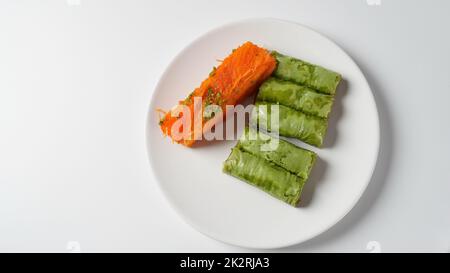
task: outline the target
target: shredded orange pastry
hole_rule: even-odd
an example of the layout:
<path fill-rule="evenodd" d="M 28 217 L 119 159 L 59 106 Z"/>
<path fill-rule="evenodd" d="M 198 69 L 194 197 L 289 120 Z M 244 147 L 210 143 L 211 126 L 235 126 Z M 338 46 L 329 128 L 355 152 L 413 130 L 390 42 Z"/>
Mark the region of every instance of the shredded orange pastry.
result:
<path fill-rule="evenodd" d="M 235 105 L 250 95 L 258 88 L 260 84 L 270 76 L 276 67 L 276 59 L 265 49 L 257 46 L 250 42 L 246 42 L 232 52 L 229 56 L 225 58 L 221 64 L 210 73 L 208 78 L 185 99 L 165 114 L 165 115 L 160 121 L 160 127 L 164 134 L 169 136 L 177 142 L 189 147 L 193 145 L 205 129 L 209 129 L 217 122 L 223 119 L 226 113 L 226 105 Z M 207 105 L 218 105 L 222 110 L 222 116 L 205 116 L 204 110 Z M 188 112 L 191 116 L 187 123 L 182 122 L 183 113 Z M 182 111 L 188 109 L 190 111 Z M 181 125 L 177 126 L 179 122 Z"/>

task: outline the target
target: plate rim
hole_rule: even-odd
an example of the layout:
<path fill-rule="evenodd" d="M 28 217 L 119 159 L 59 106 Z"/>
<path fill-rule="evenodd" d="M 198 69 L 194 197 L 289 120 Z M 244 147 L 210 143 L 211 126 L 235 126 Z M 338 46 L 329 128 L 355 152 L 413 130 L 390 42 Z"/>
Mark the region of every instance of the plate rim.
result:
<path fill-rule="evenodd" d="M 310 240 L 326 232 L 345 218 L 355 207 L 360 200 L 372 180 L 378 162 L 380 151 L 380 140 L 381 136 L 379 112 L 373 91 L 366 77 L 358 65 L 348 53 L 332 39 L 310 27 L 297 22 L 269 17 L 255 17 L 229 22 L 215 27 L 196 37 L 181 49 L 170 61 L 165 67 L 152 91 L 145 121 L 145 137 L 147 158 L 151 169 L 151 173 L 158 186 L 159 191 L 163 194 L 169 205 L 184 222 L 194 229 L 207 237 L 231 246 L 236 246 L 249 249 L 278 249 L 298 245 Z M 223 240 L 214 235 L 212 231 L 208 232 L 204 229 L 189 219 L 174 202 L 164 189 L 154 167 L 153 158 L 150 152 L 151 148 L 150 139 L 150 126 L 152 109 L 156 109 L 154 104 L 156 94 L 155 90 L 159 89 L 161 84 L 168 75 L 169 68 L 173 66 L 182 55 L 202 39 L 214 33 L 230 27 L 251 22 L 275 22 L 287 24 L 297 27 L 303 28 L 314 33 L 330 43 L 340 50 L 345 56 L 352 63 L 364 80 L 364 83 L 370 92 L 371 103 L 374 107 L 375 113 L 376 133 L 375 137 L 376 151 L 370 163 L 371 167 L 364 185 L 360 191 L 346 211 L 334 221 L 330 222 L 326 227 L 317 231 L 313 232 L 304 238 L 287 243 L 273 244 L 269 244 L 264 247 L 251 246 Z"/>

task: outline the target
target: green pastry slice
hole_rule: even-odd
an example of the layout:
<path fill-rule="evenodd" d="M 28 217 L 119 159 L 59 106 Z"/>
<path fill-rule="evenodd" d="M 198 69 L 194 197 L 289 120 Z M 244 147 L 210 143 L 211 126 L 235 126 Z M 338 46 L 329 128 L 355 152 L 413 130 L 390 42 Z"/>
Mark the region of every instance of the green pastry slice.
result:
<path fill-rule="evenodd" d="M 276 59 L 278 64 L 274 74 L 277 77 L 286 80 L 292 81 L 296 83 L 304 85 L 324 93 L 334 95 L 338 85 L 341 80 L 341 75 L 337 73 L 319 66 L 291 57 L 279 53 L 274 51 L 272 54 Z"/>
<path fill-rule="evenodd" d="M 258 95 L 257 96 L 257 100 L 278 103 L 309 114 L 324 118 L 327 118 L 332 108 L 334 98 L 333 96 L 317 92 L 312 89 L 302 85 L 272 77 L 267 80 L 260 86 Z"/>
<path fill-rule="evenodd" d="M 276 138 L 260 132 L 253 128 L 246 127 L 236 147 L 241 150 L 264 159 L 298 176 L 304 180 L 307 180 L 316 159 L 316 155 L 314 152 L 303 149 L 281 139 Z"/>
<path fill-rule="evenodd" d="M 277 132 L 282 136 L 291 137 L 296 138 L 304 142 L 314 146 L 319 147 L 323 144 L 327 128 L 327 120 L 325 119 L 303 113 L 286 106 L 282 105 L 259 101 L 257 101 L 253 110 L 251 118 L 251 122 L 261 128 L 268 131 Z M 277 111 L 278 113 L 278 119 L 277 116 Z"/>
<path fill-rule="evenodd" d="M 300 199 L 301 192 L 305 182 L 299 177 L 269 162 L 264 159 L 241 150 L 235 147 L 223 165 L 223 171 L 248 183 L 293 206 L 297 205 Z"/>

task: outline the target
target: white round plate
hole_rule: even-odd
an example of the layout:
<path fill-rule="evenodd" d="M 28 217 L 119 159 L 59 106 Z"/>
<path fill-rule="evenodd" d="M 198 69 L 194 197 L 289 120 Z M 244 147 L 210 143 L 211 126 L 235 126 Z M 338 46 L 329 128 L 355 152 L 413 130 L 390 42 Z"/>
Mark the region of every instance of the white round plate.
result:
<path fill-rule="evenodd" d="M 200 37 L 180 52 L 164 72 L 153 94 L 147 121 L 147 144 L 150 163 L 157 181 L 170 203 L 187 222 L 201 232 L 213 238 L 230 244 L 251 248 L 279 248 L 303 242 L 323 232 L 335 224 L 349 212 L 359 199 L 369 183 L 376 163 L 379 146 L 379 121 L 375 102 L 370 88 L 362 72 L 347 54 L 332 41 L 311 29 L 297 24 L 271 19 L 252 19 L 223 26 Z M 300 207 L 294 208 L 274 198 L 260 190 L 222 172 L 222 164 L 237 141 L 216 141 L 193 149 L 174 143 L 162 134 L 158 124 L 157 108 L 169 109 L 199 85 L 217 63 L 217 59 L 222 59 L 245 41 L 251 41 L 260 46 L 318 64 L 341 73 L 344 79 L 338 91 L 324 148 L 315 150 L 320 159 L 315 166 L 304 190 Z"/>

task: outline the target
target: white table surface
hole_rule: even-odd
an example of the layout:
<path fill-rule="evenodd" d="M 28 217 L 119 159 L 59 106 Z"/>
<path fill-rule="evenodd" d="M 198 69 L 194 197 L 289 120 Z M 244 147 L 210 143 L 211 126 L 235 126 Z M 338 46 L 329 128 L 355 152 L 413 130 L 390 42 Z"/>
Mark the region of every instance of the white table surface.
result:
<path fill-rule="evenodd" d="M 368 252 L 371 245 L 382 252 L 417 251 L 449 252 L 450 248 L 450 32 L 450 1 L 379 0 L 381 5 L 368 5 L 366 0 L 280 1 L 128 1 L 84 0 L 12 1 L 0 0 L 0 251 L 72 251 L 219 252 L 254 251 L 224 244 L 206 237 L 183 222 L 169 206 L 156 184 L 149 167 L 145 145 L 145 123 L 150 97 L 159 77 L 172 58 L 187 44 L 208 30 L 229 22 L 252 17 L 273 17 L 297 22 L 309 26 L 333 39 L 353 57 L 365 74 L 374 92 L 380 115 L 382 136 L 381 151 L 374 177 L 359 203 L 345 218 L 330 230 L 305 243 L 277 251 L 310 252 Z"/>

